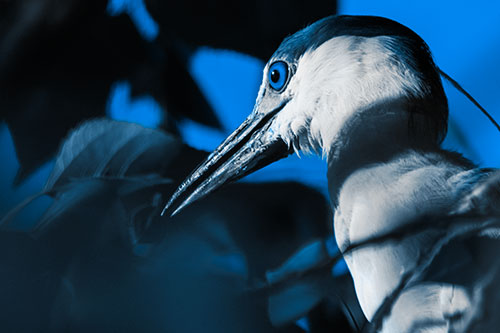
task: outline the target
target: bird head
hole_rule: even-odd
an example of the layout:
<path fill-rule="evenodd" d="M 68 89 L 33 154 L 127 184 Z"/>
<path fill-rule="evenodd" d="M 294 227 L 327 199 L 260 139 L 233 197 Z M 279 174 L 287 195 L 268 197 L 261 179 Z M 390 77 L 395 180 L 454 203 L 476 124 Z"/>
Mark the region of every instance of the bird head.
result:
<path fill-rule="evenodd" d="M 314 151 L 328 157 L 353 141 L 354 131 L 364 133 L 362 140 L 376 140 L 382 136 L 390 137 L 392 133 L 404 133 L 410 141 L 428 144 L 440 144 L 447 130 L 448 106 L 439 75 L 427 45 L 417 34 L 400 24 L 386 18 L 366 16 L 329 16 L 284 39 L 264 68 L 262 82 L 254 108 L 250 115 L 179 187 L 165 208 L 178 210 L 226 183 L 234 181 L 288 155 L 294 151 Z M 372 133 L 365 131 L 364 127 L 371 129 Z"/>

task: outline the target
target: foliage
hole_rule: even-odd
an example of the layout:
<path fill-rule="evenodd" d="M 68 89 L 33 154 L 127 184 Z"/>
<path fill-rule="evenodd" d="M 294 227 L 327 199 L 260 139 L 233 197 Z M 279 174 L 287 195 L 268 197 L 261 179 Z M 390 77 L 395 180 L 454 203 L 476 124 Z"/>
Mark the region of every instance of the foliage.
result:
<path fill-rule="evenodd" d="M 0 234 L 4 238 L 3 281 L 17 281 L 15 291 L 2 299 L 2 309 L 10 302 L 17 304 L 2 320 L 6 327 L 87 330 L 101 328 L 125 330 L 140 326 L 142 331 L 172 330 L 189 332 L 201 329 L 208 331 L 301 331 L 292 323 L 327 300 L 328 294 L 319 293 L 313 302 L 306 301 L 301 293 L 285 295 L 287 303 L 294 304 L 293 314 L 278 322 L 280 329 L 274 327 L 265 310 L 269 299 L 270 311 L 274 313 L 273 297 L 258 287 L 269 269 L 278 266 L 296 249 L 328 234 L 330 219 L 326 203 L 320 194 L 301 185 L 290 183 L 260 184 L 235 184 L 194 205 L 174 218 L 160 217 L 160 208 L 196 160 L 193 156 L 201 158 L 206 154 L 187 148 L 177 139 L 161 131 L 144 128 L 138 125 L 101 119 L 86 122 L 72 132 L 59 152 L 53 171 L 42 193 L 53 197 L 54 201 L 32 231 L 11 230 L 15 212 L 3 221 L 4 229 Z M 350 329 L 341 308 L 335 307 L 332 312 L 339 318 L 335 324 Z M 30 316 L 40 304 L 47 310 L 30 321 L 22 321 L 21 315 Z M 39 284 L 43 277 L 50 277 L 50 287 Z M 309 259 L 306 255 L 302 260 L 306 266 Z M 315 285 L 313 280 L 307 287 Z"/>

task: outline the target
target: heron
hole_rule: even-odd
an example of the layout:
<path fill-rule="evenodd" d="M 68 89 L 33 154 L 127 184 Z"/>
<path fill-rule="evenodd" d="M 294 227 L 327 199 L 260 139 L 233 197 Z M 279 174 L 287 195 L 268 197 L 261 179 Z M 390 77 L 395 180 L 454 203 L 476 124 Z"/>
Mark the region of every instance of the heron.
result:
<path fill-rule="evenodd" d="M 423 216 L 430 216 L 456 210 L 457 202 L 491 175 L 457 153 L 444 150 L 441 145 L 447 130 L 448 106 L 440 75 L 427 44 L 412 30 L 390 19 L 371 16 L 328 16 L 285 38 L 263 69 L 263 78 L 252 113 L 178 188 L 163 211 L 176 212 L 227 183 L 235 181 L 294 152 L 317 153 L 326 159 L 328 166 L 327 177 L 331 206 L 334 212 L 334 233 L 340 251 L 345 250 L 349 245 L 414 221 Z M 385 299 L 397 286 L 402 274 L 411 269 L 418 254 L 429 250 L 433 235 L 423 233 L 395 244 L 362 249 L 344 255 L 353 280 L 358 300 L 366 319 L 372 320 Z M 394 306 L 391 317 L 384 322 L 384 332 L 407 332 L 416 330 L 415 322 L 428 320 L 430 332 L 447 332 L 453 320 L 469 307 L 471 301 L 464 289 L 452 284 L 436 283 L 423 283 L 403 292 Z"/>

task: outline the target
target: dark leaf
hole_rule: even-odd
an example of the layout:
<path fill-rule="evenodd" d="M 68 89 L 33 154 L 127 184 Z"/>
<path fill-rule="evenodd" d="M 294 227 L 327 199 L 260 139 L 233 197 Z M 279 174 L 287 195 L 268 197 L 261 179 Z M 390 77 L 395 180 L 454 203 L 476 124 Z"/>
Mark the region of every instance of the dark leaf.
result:
<path fill-rule="evenodd" d="M 208 126 L 221 129 L 221 124 L 212 108 L 189 72 L 189 58 L 191 55 L 191 51 L 183 52 L 184 47 L 178 42 L 166 41 L 163 44 L 171 45 L 161 52 L 164 53 L 164 60 L 153 63 L 146 63 L 141 65 L 131 78 L 133 96 L 144 94 L 151 94 L 163 106 L 166 111 L 167 120 L 163 122 L 163 127 L 171 132 L 176 131 L 174 119 L 182 119 L 187 118 Z"/>
<path fill-rule="evenodd" d="M 292 251 L 328 233 L 331 218 L 324 198 L 321 194 L 302 185 L 291 183 L 257 184 L 234 184 L 197 203 L 172 219 L 159 216 L 161 206 L 175 188 L 164 177 L 171 177 L 179 183 L 188 171 L 204 157 L 205 153 L 192 150 L 165 134 L 133 124 L 97 119 L 84 124 L 72 134 L 63 147 L 47 187 L 52 190 L 55 201 L 45 214 L 34 233 L 38 246 L 44 249 L 41 267 L 58 277 L 58 287 L 51 292 L 56 314 L 54 327 L 68 327 L 91 331 L 96 328 L 94 322 L 110 330 L 140 327 L 142 331 L 157 331 L 169 328 L 173 331 L 195 331 L 201 329 L 224 332 L 244 331 L 255 332 L 296 331 L 295 325 L 275 330 L 266 315 L 265 299 L 248 291 L 249 280 L 264 278 L 265 271 L 282 263 Z"/>
<path fill-rule="evenodd" d="M 309 315 L 309 320 L 315 327 L 316 332 L 326 331 L 329 326 L 343 332 L 357 331 L 364 321 L 364 317 L 358 304 L 350 277 L 345 274 L 339 277 L 334 277 L 332 272 L 326 264 L 330 259 L 325 240 L 316 240 L 305 245 L 297 251 L 277 269 L 266 273 L 268 285 L 267 287 L 270 291 L 268 309 L 271 321 L 276 325 L 282 325 L 290 323 L 304 316 Z M 320 328 L 320 323 L 325 326 Z"/>
<path fill-rule="evenodd" d="M 274 182 L 258 184 L 245 183 L 229 185 L 213 195 L 203 199 L 200 205 L 205 206 L 211 206 L 223 220 L 227 221 L 227 227 L 235 241 L 247 257 L 250 279 L 264 280 L 267 271 L 280 265 L 297 249 L 319 238 L 325 237 L 329 232 L 331 224 L 331 215 L 325 198 L 318 192 L 304 185 L 291 182 Z M 196 212 L 197 205 L 192 208 Z"/>
<path fill-rule="evenodd" d="M 154 94 L 169 112 L 170 107 L 178 118 L 190 117 L 209 125 L 217 124 L 216 118 L 202 95 L 192 81 L 185 65 L 180 66 L 182 61 L 170 48 L 174 46 L 169 39 L 158 42 L 150 43 L 142 39 L 130 18 L 125 14 L 114 17 L 109 16 L 106 11 L 108 0 L 74 0 L 62 2 L 53 0 L 21 0 L 2 3 L 5 8 L 0 13 L 0 120 L 6 121 L 12 134 L 19 162 L 21 166 L 16 179 L 18 184 L 41 164 L 53 157 L 63 137 L 82 120 L 103 116 L 112 84 L 119 80 L 131 80 L 135 92 Z M 176 128 L 170 123 L 162 124 L 167 128 Z M 173 118 L 166 114 L 167 122 Z M 165 89 L 175 89 L 171 93 Z M 189 97 L 180 99 L 180 95 Z"/>
<path fill-rule="evenodd" d="M 65 185 L 73 178 L 102 177 L 123 177 L 135 174 L 148 174 L 162 171 L 161 165 L 150 162 L 158 156 L 161 156 L 161 152 L 167 152 L 175 156 L 180 148 L 179 142 L 168 135 L 159 131 L 148 129 L 136 124 L 101 119 L 87 122 L 72 132 L 62 147 L 56 160 L 54 168 L 45 185 L 45 192 L 55 188 Z"/>
<path fill-rule="evenodd" d="M 287 285 L 282 287 L 279 291 L 274 291 L 269 297 L 268 309 L 270 320 L 274 325 L 279 326 L 293 322 L 304 316 L 325 298 L 331 291 L 334 280 L 327 270 L 324 274 L 316 274 L 308 275 Z"/>
<path fill-rule="evenodd" d="M 126 179 L 98 179 L 76 180 L 66 186 L 69 190 L 62 195 L 58 207 L 51 208 L 47 213 L 52 221 L 38 234 L 38 241 L 48 244 L 54 252 L 51 256 L 59 263 L 58 270 L 66 272 L 65 278 L 75 290 L 70 307 L 60 315 L 59 319 L 78 329 L 92 330 L 96 323 L 109 329 L 141 326 L 142 331 L 156 331 L 168 328 L 177 332 L 190 332 L 203 328 L 207 331 L 230 332 L 278 332 L 268 321 L 262 299 L 257 301 L 247 290 L 247 261 L 256 259 L 251 248 L 241 247 L 234 236 L 253 228 L 272 227 L 273 222 L 286 223 L 293 229 L 307 220 L 290 221 L 285 214 L 280 222 L 278 216 L 268 215 L 261 203 L 248 200 L 260 185 L 248 184 L 236 184 L 227 190 L 199 202 L 172 219 L 155 215 L 147 232 L 157 234 L 156 240 L 148 242 L 149 248 L 138 257 L 127 244 L 128 225 L 143 222 L 139 214 L 133 216 L 129 213 L 136 207 L 150 207 L 145 216 L 155 213 L 155 194 L 170 192 L 160 185 L 131 186 Z M 262 198 L 262 202 L 278 195 L 300 196 L 302 186 L 291 184 L 274 184 Z M 270 244 L 262 244 L 257 232 L 246 236 L 249 242 L 271 254 Z M 287 241 L 277 229 L 273 237 Z M 276 209 L 283 209 L 287 200 L 282 200 Z M 232 209 L 219 209 L 225 204 Z M 294 245 L 298 240 L 287 240 Z M 311 207 L 318 203 L 310 202 Z M 278 330 L 284 333 L 289 329 Z M 247 207 L 243 212 L 240 207 Z M 310 231 L 317 236 L 317 231 Z"/>
<path fill-rule="evenodd" d="M 180 1 L 145 0 L 147 7 L 160 26 L 160 35 L 165 34 L 167 38 L 174 36 L 195 46 L 204 45 L 220 48 L 232 49 L 258 57 L 267 61 L 284 37 L 323 17 L 336 13 L 336 0 L 317 0 L 311 1 L 299 0 L 289 1 L 283 0 L 271 2 L 267 1 L 241 2 L 225 0 L 209 1 L 210 2 L 196 0 Z"/>
<path fill-rule="evenodd" d="M 24 0 L 13 2 L 8 11 L 0 13 L 1 18 L 7 22 L 0 33 L 0 101 L 1 117 L 6 120 L 13 137 L 21 167 L 17 179 L 18 183 L 43 162 L 51 158 L 68 130 L 84 119 L 103 116 L 111 84 L 116 80 L 129 77 L 137 62 L 147 61 L 146 42 L 142 40 L 129 18 L 124 16 L 112 18 L 106 14 L 106 1 L 86 1 L 74 0 L 61 3 L 51 0 Z"/>
<path fill-rule="evenodd" d="M 1 228 L 5 228 L 9 226 L 20 212 L 27 206 L 35 200 L 44 195 L 46 195 L 42 192 L 40 192 L 27 198 L 20 203 L 9 211 L 7 214 L 0 219 L 0 226 Z"/>
<path fill-rule="evenodd" d="M 298 275 L 307 271 L 329 260 L 329 257 L 325 243 L 323 240 L 317 240 L 308 244 L 299 250 L 282 264 L 279 268 L 266 273 L 267 282 L 270 284 L 276 284 L 294 275 Z"/>
<path fill-rule="evenodd" d="M 155 210 L 153 198 L 158 191 L 164 191 L 172 186 L 170 181 L 156 177 L 134 178 L 86 178 L 74 179 L 71 183 L 59 188 L 54 202 L 47 210 L 33 231 L 37 237 L 50 237 L 58 240 L 56 243 L 65 248 L 65 253 L 71 253 L 75 251 L 69 249 L 87 246 L 108 248 L 114 241 L 116 246 L 131 252 L 141 236 L 136 232 L 145 221 L 159 215 Z M 137 209 L 142 207 L 149 208 L 146 215 L 136 216 Z M 139 193 L 135 198 L 133 205 L 127 201 L 127 197 L 135 193 Z M 97 238 L 96 234 L 106 235 Z M 109 241 L 109 237 L 114 238 L 113 242 Z"/>
<path fill-rule="evenodd" d="M 219 126 L 219 122 L 187 71 L 187 58 L 191 52 L 185 45 L 205 45 L 234 49 L 267 59 L 282 39 L 288 34 L 319 18 L 335 12 L 335 1 L 286 1 L 252 4 L 223 1 L 206 3 L 200 1 L 182 2 L 148 1 L 147 6 L 160 25 L 160 37 L 153 44 L 143 40 L 129 17 L 122 15 L 111 17 L 106 13 L 107 0 L 86 1 L 78 0 L 66 1 L 62 4 L 54 0 L 21 0 L 3 2 L 0 17 L 0 118 L 6 121 L 12 134 L 18 158 L 21 166 L 16 179 L 18 184 L 40 165 L 52 157 L 63 138 L 71 128 L 83 120 L 104 115 L 106 103 L 112 84 L 118 80 L 131 80 L 134 93 L 151 94 L 167 109 L 165 128 L 176 130 L 171 121 L 171 113 L 177 118 L 187 117 L 211 126 Z"/>
<path fill-rule="evenodd" d="M 160 177 L 154 173 L 165 173 L 175 176 L 178 171 L 173 165 L 183 166 L 177 159 L 181 153 L 186 157 L 187 163 L 192 163 L 190 157 L 193 153 L 198 156 L 196 151 L 187 149 L 183 144 L 169 135 L 160 131 L 145 128 L 136 124 L 101 119 L 87 122 L 73 132 L 62 147 L 51 174 L 43 191 L 33 197 L 28 199 L 13 209 L 0 221 L 0 225 L 7 225 L 33 200 L 42 195 L 49 194 L 57 198 L 39 224 L 39 229 L 52 222 L 60 214 L 70 212 L 79 205 L 80 200 L 85 200 L 99 195 L 106 197 L 109 188 L 119 189 L 121 197 L 146 187 L 163 185 L 172 181 Z M 118 198 L 116 194 L 112 194 L 111 199 Z"/>
<path fill-rule="evenodd" d="M 43 330 L 48 328 L 51 309 L 50 305 L 54 299 L 58 289 L 59 280 L 58 275 L 48 271 L 50 259 L 48 247 L 35 240 L 26 232 L 0 231 L 0 321 L 2 325 L 2 331 L 17 332 L 31 332 Z"/>

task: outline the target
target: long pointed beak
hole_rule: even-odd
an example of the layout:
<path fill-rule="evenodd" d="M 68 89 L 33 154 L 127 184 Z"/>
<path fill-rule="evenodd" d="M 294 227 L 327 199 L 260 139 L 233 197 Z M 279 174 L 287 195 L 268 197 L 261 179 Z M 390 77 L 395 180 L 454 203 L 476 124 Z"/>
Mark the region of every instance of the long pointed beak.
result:
<path fill-rule="evenodd" d="M 254 112 L 199 166 L 198 166 L 178 188 L 163 210 L 161 215 L 173 211 L 172 216 L 188 205 L 212 192 L 227 183 L 235 181 L 271 163 L 289 155 L 291 151 L 282 139 L 278 138 L 269 128 L 275 115 L 286 105 L 286 101 L 268 114 Z"/>

